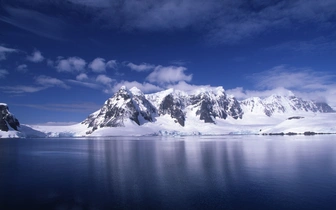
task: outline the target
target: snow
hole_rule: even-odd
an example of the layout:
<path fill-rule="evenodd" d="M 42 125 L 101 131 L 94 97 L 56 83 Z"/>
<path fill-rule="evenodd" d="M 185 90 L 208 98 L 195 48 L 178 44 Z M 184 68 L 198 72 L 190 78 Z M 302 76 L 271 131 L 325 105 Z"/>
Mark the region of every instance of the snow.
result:
<path fill-rule="evenodd" d="M 215 119 L 216 124 L 209 123 L 205 123 L 192 113 L 196 110 L 190 110 L 187 114 L 185 127 L 181 126 L 172 119 L 169 115 L 165 115 L 157 117 L 155 122 L 148 122 L 140 126 L 130 120 L 124 121 L 125 127 L 107 127 L 99 128 L 91 134 L 85 134 L 90 130 L 86 125 L 78 123 L 74 125 L 64 126 L 32 125 L 21 125 L 20 131 L 15 131 L 11 130 L 7 132 L 0 131 L 0 138 L 19 138 L 42 137 L 82 137 L 89 136 L 93 137 L 112 136 L 177 136 L 212 135 L 251 135 L 267 133 L 287 133 L 292 132 L 301 134 L 308 131 L 318 133 L 336 133 L 336 113 L 323 113 L 312 115 L 308 114 L 299 119 L 294 119 L 288 120 L 287 116 L 269 118 L 264 116 L 246 116 L 242 119 L 235 120 L 230 118 L 226 120 L 222 119 Z"/>
<path fill-rule="evenodd" d="M 314 115 L 309 115 L 302 118 L 296 119 L 287 119 L 280 123 L 267 129 L 263 130 L 263 133 L 287 133 L 291 132 L 296 133 L 313 132 L 318 133 L 336 133 L 336 123 L 335 125 L 336 117 L 336 113 L 322 113 Z"/>
<path fill-rule="evenodd" d="M 21 125 L 20 131 L 0 132 L 0 138 L 10 138 L 51 137 L 82 137 L 89 136 L 93 137 L 108 136 L 158 136 L 227 135 L 247 135 L 277 133 L 287 133 L 291 132 L 298 133 L 310 132 L 321 133 L 336 133 L 336 113 L 322 113 L 315 111 L 316 105 L 311 101 L 304 101 L 296 97 L 289 92 L 287 96 L 273 95 L 264 99 L 254 97 L 243 101 L 239 104 L 244 113 L 241 119 L 234 119 L 233 116 L 229 116 L 225 119 L 218 118 L 213 118 L 214 123 L 205 123 L 196 113 L 199 108 L 199 104 L 184 103 L 183 111 L 185 115 L 185 122 L 183 127 L 173 118 L 169 114 L 159 115 L 152 111 L 150 103 L 157 108 L 168 94 L 172 94 L 175 101 L 176 100 L 184 101 L 189 99 L 191 93 L 205 95 L 210 98 L 213 106 L 213 112 L 220 112 L 222 107 L 219 103 L 220 99 L 227 97 L 223 87 L 211 88 L 203 88 L 186 92 L 174 89 L 169 89 L 153 94 L 144 95 L 138 88 L 127 89 L 123 86 L 116 95 L 106 101 L 103 107 L 90 115 L 88 119 L 76 124 L 59 126 L 55 125 Z M 153 122 L 149 122 L 143 116 L 139 115 L 140 126 L 132 120 L 126 115 L 119 119 L 124 127 L 108 127 L 100 126 L 100 124 L 113 119 L 105 118 L 105 113 L 112 107 L 120 107 L 128 112 L 126 103 L 132 100 L 135 109 L 139 111 L 153 116 Z M 225 99 L 229 101 L 229 106 L 235 109 L 234 104 L 237 101 L 231 96 Z M 88 126 L 92 119 L 97 127 L 96 130 Z M 131 97 L 125 100 L 123 94 L 127 94 Z M 269 116 L 265 113 L 268 111 L 271 113 Z M 297 118 L 287 119 L 297 115 Z"/>

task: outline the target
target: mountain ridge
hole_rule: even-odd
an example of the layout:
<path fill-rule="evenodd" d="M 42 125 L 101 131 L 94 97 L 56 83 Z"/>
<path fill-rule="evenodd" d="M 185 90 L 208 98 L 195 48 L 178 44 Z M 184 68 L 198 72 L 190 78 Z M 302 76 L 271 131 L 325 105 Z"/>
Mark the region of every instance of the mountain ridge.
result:
<path fill-rule="evenodd" d="M 152 123 L 162 116 L 170 116 L 166 119 L 173 121 L 183 128 L 189 121 L 188 116 L 194 115 L 200 121 L 206 123 L 217 124 L 217 119 L 244 120 L 245 116 L 252 115 L 264 115 L 270 118 L 274 116 L 285 115 L 292 115 L 304 113 L 325 113 L 334 111 L 327 103 L 317 102 L 310 100 L 304 100 L 296 96 L 292 93 L 285 96 L 277 95 L 272 95 L 263 99 L 258 97 L 254 97 L 239 101 L 233 95 L 227 95 L 223 87 L 209 88 L 202 88 L 190 91 L 184 91 L 173 89 L 172 88 L 154 93 L 149 94 L 145 94 L 136 87 L 128 89 L 124 86 L 105 102 L 102 108 L 88 116 L 89 117 L 80 123 L 86 125 L 90 130 L 86 133 L 89 134 L 100 128 L 107 127 L 125 127 L 125 122 L 129 121 L 131 123 L 141 126 L 147 123 Z"/>

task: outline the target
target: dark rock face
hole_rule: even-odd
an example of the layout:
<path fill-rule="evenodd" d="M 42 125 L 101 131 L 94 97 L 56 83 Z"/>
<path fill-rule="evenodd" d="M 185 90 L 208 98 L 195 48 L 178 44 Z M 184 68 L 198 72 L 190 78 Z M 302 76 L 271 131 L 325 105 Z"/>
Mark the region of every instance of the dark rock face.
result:
<path fill-rule="evenodd" d="M 317 110 L 323 113 L 328 113 L 335 112 L 327 103 L 321 102 L 315 102 L 315 104 L 317 108 Z"/>
<path fill-rule="evenodd" d="M 137 124 L 140 125 L 146 122 L 153 122 L 154 118 L 153 115 L 157 112 L 154 106 L 147 100 L 143 94 L 134 94 L 125 88 L 121 88 L 114 96 L 106 101 L 104 105 L 99 111 L 92 114 L 85 120 L 81 124 L 87 124 L 89 128 L 92 128 L 92 132 L 100 127 L 125 127 L 124 122 L 127 118 L 133 121 Z"/>
<path fill-rule="evenodd" d="M 215 118 L 225 119 L 229 116 L 235 119 L 242 119 L 243 112 L 238 101 L 232 97 L 227 97 L 222 88 L 215 91 L 211 91 L 205 90 L 196 95 L 189 95 L 185 93 L 177 92 L 179 93 L 173 92 L 163 95 L 165 93 L 159 93 L 153 97 L 147 97 L 139 90 L 135 88 L 128 90 L 123 86 L 114 96 L 107 100 L 101 109 L 90 115 L 81 123 L 87 125 L 91 130 L 87 133 L 93 133 L 96 129 L 104 127 L 125 127 L 124 121 L 129 119 L 139 125 L 149 122 L 154 122 L 157 116 L 165 115 L 169 115 L 175 122 L 184 127 L 186 122 L 186 111 L 189 109 L 196 109 L 196 114 L 200 119 L 206 123 L 215 123 Z"/>
<path fill-rule="evenodd" d="M 323 103 L 315 103 L 311 101 L 305 101 L 294 96 L 283 96 L 273 95 L 267 98 L 263 99 L 256 97 L 239 102 L 233 96 L 227 96 L 223 88 L 219 87 L 214 89 L 203 88 L 189 93 L 172 89 L 156 93 L 146 95 L 136 88 L 128 89 L 123 87 L 105 102 L 102 108 L 89 116 L 81 123 L 88 126 L 91 130 L 87 133 L 93 133 L 96 129 L 104 127 L 124 127 L 127 120 L 135 123 L 140 126 L 146 123 L 155 121 L 158 116 L 167 115 L 177 123 L 184 127 L 188 123 L 187 118 L 191 113 L 196 114 L 197 118 L 205 123 L 216 123 L 216 118 L 221 119 L 226 119 L 230 117 L 234 119 L 242 119 L 244 114 L 251 112 L 263 115 L 264 114 L 270 117 L 274 114 L 293 113 L 293 111 L 326 112 L 333 112 L 332 108 L 327 104 Z"/>
<path fill-rule="evenodd" d="M 235 119 L 242 119 L 243 112 L 238 101 L 234 98 L 228 98 L 224 92 L 216 94 L 206 93 L 202 93 L 198 95 L 191 96 L 190 100 L 191 104 L 198 108 L 195 114 L 200 116 L 200 120 L 204 120 L 205 123 L 215 123 L 214 118 L 226 119 L 229 115 Z"/>
<path fill-rule="evenodd" d="M 7 105 L 5 104 L 0 104 L 0 130 L 3 131 L 8 131 L 9 129 L 8 125 L 15 130 L 18 130 L 18 127 L 20 127 L 20 124 L 18 120 L 10 113 Z"/>
<path fill-rule="evenodd" d="M 159 114 L 162 115 L 168 114 L 174 119 L 182 126 L 186 125 L 185 124 L 185 115 L 183 111 L 182 111 L 184 108 L 184 106 L 181 100 L 177 99 L 174 99 L 173 95 L 171 94 L 169 94 L 163 99 L 159 107 Z"/>

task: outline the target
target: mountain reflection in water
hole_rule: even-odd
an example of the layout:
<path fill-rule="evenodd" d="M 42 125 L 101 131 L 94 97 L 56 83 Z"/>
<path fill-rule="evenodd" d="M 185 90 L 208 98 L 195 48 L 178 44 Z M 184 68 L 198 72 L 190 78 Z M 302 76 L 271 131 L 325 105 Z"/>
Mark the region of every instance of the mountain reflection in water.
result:
<path fill-rule="evenodd" d="M 336 205 L 336 141 L 336 136 L 286 137 L 246 136 L 225 136 L 221 137 L 200 137 L 170 138 L 142 137 L 126 138 L 120 137 L 93 139 L 0 139 L 0 209 L 168 209 L 333 209 Z"/>

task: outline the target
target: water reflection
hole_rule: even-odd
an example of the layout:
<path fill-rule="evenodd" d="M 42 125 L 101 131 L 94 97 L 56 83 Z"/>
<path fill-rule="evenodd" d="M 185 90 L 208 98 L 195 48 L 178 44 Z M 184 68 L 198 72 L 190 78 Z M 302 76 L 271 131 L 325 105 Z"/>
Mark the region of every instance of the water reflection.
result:
<path fill-rule="evenodd" d="M 125 138 L 95 139 L 62 139 L 0 140 L 0 209 L 16 209 L 29 206 L 39 209 L 109 209 L 113 208 L 136 209 L 217 209 L 270 209 L 328 209 L 335 204 L 336 184 L 334 177 L 336 173 L 336 145 L 334 136 L 312 137 L 277 137 L 247 136 L 233 137 L 228 136 L 217 138 L 181 138 L 175 139 L 143 138 L 137 139 Z"/>

